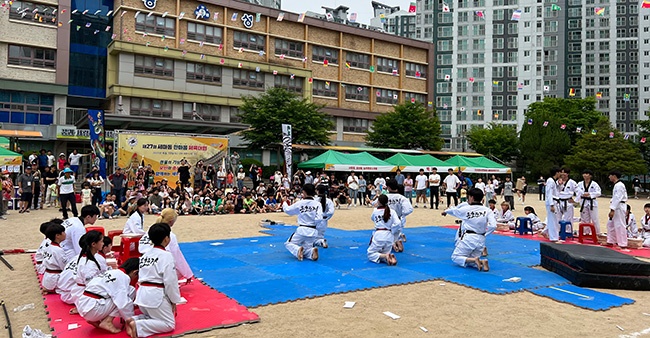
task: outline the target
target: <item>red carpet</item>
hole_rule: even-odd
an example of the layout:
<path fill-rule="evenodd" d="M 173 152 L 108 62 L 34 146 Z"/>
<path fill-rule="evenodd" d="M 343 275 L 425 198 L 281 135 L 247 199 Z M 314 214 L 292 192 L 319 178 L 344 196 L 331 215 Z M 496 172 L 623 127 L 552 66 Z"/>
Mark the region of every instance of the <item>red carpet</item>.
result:
<path fill-rule="evenodd" d="M 188 302 L 177 307 L 176 329 L 172 332 L 157 337 L 177 336 L 190 333 L 207 331 L 212 329 L 236 326 L 241 324 L 259 322 L 259 316 L 225 295 L 212 289 L 197 280 L 191 284 L 181 286 L 181 294 Z M 44 296 L 44 302 L 52 331 L 53 337 L 61 338 L 96 337 L 100 338 L 119 337 L 128 337 L 125 331 L 118 334 L 112 334 L 95 328 L 88 324 L 78 315 L 71 315 L 67 312 L 73 307 L 63 303 L 58 294 Z M 69 324 L 76 324 L 81 327 L 70 330 L 68 328 Z M 114 324 L 119 327 L 118 319 Z"/>
<path fill-rule="evenodd" d="M 494 232 L 494 234 L 504 236 L 521 238 L 530 240 L 534 240 L 544 242 L 550 242 L 549 240 L 542 236 L 527 234 L 523 235 L 515 234 L 512 230 L 507 232 Z M 613 247 L 609 249 L 629 255 L 633 256 L 646 258 L 650 258 L 650 248 L 645 247 L 638 249 L 628 249 L 628 251 L 622 251 L 616 247 Z M 577 239 L 573 240 L 569 239 L 563 244 L 580 244 Z M 442 227 L 453 229 L 458 229 L 459 225 L 447 225 Z M 589 243 L 590 244 L 585 243 L 584 245 L 594 245 Z"/>

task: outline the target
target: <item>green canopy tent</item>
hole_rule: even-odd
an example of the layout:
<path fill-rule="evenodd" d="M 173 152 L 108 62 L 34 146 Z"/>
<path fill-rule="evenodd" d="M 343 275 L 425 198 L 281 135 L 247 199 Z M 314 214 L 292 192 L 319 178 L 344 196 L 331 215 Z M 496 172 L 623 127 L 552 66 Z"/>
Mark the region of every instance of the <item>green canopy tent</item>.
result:
<path fill-rule="evenodd" d="M 423 155 L 413 155 L 398 153 L 385 160 L 385 161 L 398 167 L 402 172 L 417 173 L 420 169 L 424 169 L 427 172 L 431 172 L 431 169 L 435 167 L 438 171 L 443 172 L 453 167 L 441 160 L 427 154 Z"/>
<path fill-rule="evenodd" d="M 346 154 L 331 150 L 329 150 L 324 153 L 310 160 L 298 164 L 298 168 L 305 169 L 311 168 L 316 169 L 323 169 L 326 171 L 340 171 L 347 172 L 351 171 L 368 172 L 391 172 L 396 170 L 395 166 L 379 159 L 366 152 L 351 154 Z"/>
<path fill-rule="evenodd" d="M 445 161 L 446 164 L 450 166 L 460 168 L 458 169 L 464 173 L 473 173 L 496 174 L 507 174 L 511 173 L 511 168 L 508 167 L 493 161 L 485 157 L 469 158 L 457 155 Z"/>

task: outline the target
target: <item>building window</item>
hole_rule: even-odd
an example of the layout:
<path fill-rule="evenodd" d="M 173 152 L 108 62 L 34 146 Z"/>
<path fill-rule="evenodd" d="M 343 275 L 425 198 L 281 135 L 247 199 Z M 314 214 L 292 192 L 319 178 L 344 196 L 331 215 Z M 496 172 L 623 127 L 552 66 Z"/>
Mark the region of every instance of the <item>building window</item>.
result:
<path fill-rule="evenodd" d="M 159 100 L 139 98 L 131 98 L 130 115 L 137 116 L 144 116 L 157 117 L 172 118 L 172 101 L 163 100 Z"/>
<path fill-rule="evenodd" d="M 261 35 L 254 34 L 250 34 L 245 32 L 235 31 L 234 34 L 233 46 L 237 48 L 243 48 L 248 50 L 257 51 L 263 51 L 265 47 L 265 37 Z"/>
<path fill-rule="evenodd" d="M 347 118 L 343 118 L 343 132 L 353 132 L 364 133 L 368 131 L 368 128 L 369 120 L 363 119 Z"/>
<path fill-rule="evenodd" d="M 425 94 L 422 94 L 405 92 L 404 95 L 404 101 L 407 102 L 413 102 L 413 99 L 415 99 L 415 102 L 422 103 L 424 103 L 423 104 L 427 102 L 427 98 Z"/>
<path fill-rule="evenodd" d="M 38 68 L 55 69 L 56 65 L 55 61 L 56 57 L 56 50 L 14 45 L 9 45 L 8 64 L 13 65 Z"/>
<path fill-rule="evenodd" d="M 219 27 L 211 26 L 192 22 L 188 22 L 188 26 L 187 39 L 197 41 L 216 44 L 221 44 L 223 40 L 222 29 Z"/>
<path fill-rule="evenodd" d="M 259 89 L 264 89 L 264 73 L 257 73 L 253 71 L 249 71 L 245 70 L 235 69 L 233 72 L 233 86 L 248 87 Z"/>
<path fill-rule="evenodd" d="M 290 92 L 302 95 L 303 89 L 303 83 L 304 79 L 296 77 L 295 76 L 293 80 L 290 76 L 284 75 L 275 75 L 274 78 L 274 86 L 286 89 Z"/>
<path fill-rule="evenodd" d="M 195 81 L 208 82 L 214 84 L 221 84 L 222 72 L 222 67 L 218 66 L 210 65 L 206 64 L 196 63 L 187 62 L 186 67 L 186 79 L 189 81 Z"/>
<path fill-rule="evenodd" d="M 376 102 L 378 103 L 393 104 L 397 104 L 398 102 L 398 91 L 394 90 L 382 89 L 377 89 L 376 92 Z"/>
<path fill-rule="evenodd" d="M 426 78 L 427 69 L 426 65 L 407 62 L 405 62 L 405 70 L 406 76 L 418 77 L 422 78 Z"/>
<path fill-rule="evenodd" d="M 312 60 L 315 61 L 324 62 L 326 59 L 328 62 L 328 64 L 338 64 L 338 57 L 339 55 L 338 50 L 320 46 L 312 46 Z"/>
<path fill-rule="evenodd" d="M 339 87 L 338 83 L 332 83 L 328 81 L 314 80 L 312 88 L 313 88 L 313 95 L 316 96 L 338 98 L 338 87 Z"/>
<path fill-rule="evenodd" d="M 58 10 L 56 6 L 38 4 L 30 2 L 16 0 L 11 3 L 11 9 L 9 12 L 9 18 L 13 20 L 20 20 L 56 26 L 57 23 L 55 11 Z"/>
<path fill-rule="evenodd" d="M 279 39 L 275 38 L 275 55 L 283 55 L 292 57 L 301 58 L 304 56 L 304 43 L 295 41 Z"/>
<path fill-rule="evenodd" d="M 229 112 L 230 118 L 230 123 L 241 123 L 242 121 L 242 119 L 240 115 L 240 111 L 238 107 L 230 107 L 230 114 Z"/>
<path fill-rule="evenodd" d="M 174 75 L 174 61 L 170 59 L 167 59 L 149 56 L 135 55 L 135 62 L 134 73 L 139 74 L 152 75 L 156 76 L 173 77 Z"/>
<path fill-rule="evenodd" d="M 380 72 L 393 73 L 398 73 L 399 65 L 399 61 L 392 59 L 381 57 L 377 57 L 376 60 L 377 64 L 376 71 Z"/>
<path fill-rule="evenodd" d="M 54 99 L 54 95 L 14 91 L 0 90 L 0 122 L 23 124 L 28 124 L 49 125 L 53 124 Z"/>
<path fill-rule="evenodd" d="M 152 15 L 139 15 L 136 19 L 136 31 L 142 32 L 162 35 L 170 37 L 175 37 L 175 19 L 171 18 L 163 18 L 162 16 Z"/>
<path fill-rule="evenodd" d="M 364 86 L 346 85 L 345 88 L 345 98 L 348 100 L 353 100 L 369 102 L 369 88 Z"/>
<path fill-rule="evenodd" d="M 188 103 L 183 103 L 183 119 L 188 120 L 215 121 L 221 121 L 221 106 L 216 105 Z"/>
<path fill-rule="evenodd" d="M 358 68 L 363 69 L 369 69 L 370 65 L 370 56 L 366 54 L 363 54 L 351 52 L 347 51 L 349 52 L 346 52 L 346 62 L 349 63 L 350 67 Z"/>

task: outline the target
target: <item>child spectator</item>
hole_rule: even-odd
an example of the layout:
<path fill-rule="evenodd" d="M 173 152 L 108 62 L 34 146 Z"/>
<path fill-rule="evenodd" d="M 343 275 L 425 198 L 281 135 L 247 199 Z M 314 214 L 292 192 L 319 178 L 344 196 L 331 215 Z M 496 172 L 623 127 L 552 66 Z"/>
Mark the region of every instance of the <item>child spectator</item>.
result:
<path fill-rule="evenodd" d="M 497 213 L 496 217 L 497 225 L 502 225 L 500 226 L 506 225 L 511 229 L 515 228 L 514 216 L 510 210 L 510 203 L 506 201 L 505 201 L 501 203 L 501 210 Z"/>
<path fill-rule="evenodd" d="M 48 245 L 43 254 L 43 263 L 45 270 L 43 276 L 42 283 L 43 289 L 47 292 L 51 293 L 55 292 L 61 272 L 62 272 L 66 265 L 66 255 L 64 250 L 60 247 L 60 243 L 65 240 L 66 236 L 65 228 L 63 225 L 51 222 L 46 231 L 47 238 L 52 242 Z"/>
<path fill-rule="evenodd" d="M 644 209 L 645 213 L 644 217 L 641 220 L 641 236 L 644 240 L 643 245 L 645 247 L 650 247 L 650 203 L 644 205 Z"/>
<path fill-rule="evenodd" d="M 377 263 L 384 262 L 389 265 L 397 265 L 397 260 L 395 255 L 391 253 L 395 237 L 399 232 L 401 225 L 401 221 L 397 213 L 388 206 L 388 195 L 382 195 L 378 197 L 378 206 L 374 210 L 370 218 L 374 222 L 375 226 L 371 241 L 367 250 L 367 254 L 369 261 Z"/>
<path fill-rule="evenodd" d="M 631 213 L 631 207 L 628 203 L 627 207 L 626 216 L 626 221 L 627 237 L 630 238 L 637 238 L 639 237 L 639 233 L 634 214 Z M 650 205 L 646 204 L 646 206 L 650 206 Z M 643 216 L 647 218 L 647 215 Z"/>
<path fill-rule="evenodd" d="M 460 199 L 461 203 L 466 202 L 467 202 L 467 184 L 465 183 L 464 182 L 460 190 Z"/>
<path fill-rule="evenodd" d="M 91 205 L 92 203 L 93 192 L 90 186 L 90 182 L 83 182 L 82 185 L 81 193 L 82 201 L 82 207 L 87 205 Z"/>
<path fill-rule="evenodd" d="M 487 201 L 489 209 L 493 212 L 495 218 L 495 220 L 500 213 L 500 210 L 497 210 L 496 207 L 496 201 L 493 199 L 491 199 Z"/>
<path fill-rule="evenodd" d="M 533 230 L 537 232 L 543 231 L 545 227 L 545 225 L 536 214 L 534 208 L 530 206 L 526 206 L 524 209 L 524 212 L 529 219 L 530 217 L 531 221 Z"/>

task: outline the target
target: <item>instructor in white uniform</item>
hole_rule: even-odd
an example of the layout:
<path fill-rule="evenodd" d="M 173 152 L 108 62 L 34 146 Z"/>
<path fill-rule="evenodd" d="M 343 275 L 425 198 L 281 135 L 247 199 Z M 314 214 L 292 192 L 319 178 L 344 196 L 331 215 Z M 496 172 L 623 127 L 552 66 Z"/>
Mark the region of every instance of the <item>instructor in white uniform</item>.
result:
<path fill-rule="evenodd" d="M 548 236 L 550 241 L 555 242 L 559 240 L 559 218 L 558 220 L 559 212 L 559 194 L 556 180 L 560 177 L 561 173 L 560 169 L 554 168 L 550 170 L 550 175 L 546 182 L 545 189 L 545 202 L 547 214 L 547 226 Z"/>
<path fill-rule="evenodd" d="M 593 173 L 590 169 L 585 169 L 582 174 L 583 178 L 583 181 L 579 182 L 576 189 L 577 202 L 580 204 L 580 223 L 592 223 L 599 235 L 600 229 L 598 215 L 598 203 L 597 199 L 601 194 L 601 189 L 597 182 L 593 182 Z"/>
<path fill-rule="evenodd" d="M 626 225 L 626 210 L 627 192 L 624 184 L 619 180 L 622 175 L 620 171 L 614 170 L 609 173 L 609 179 L 614 184 L 610 206 L 610 210 L 608 216 L 611 221 L 607 223 L 607 241 L 608 245 L 618 244 L 621 249 L 625 249 L 628 245 Z"/>

